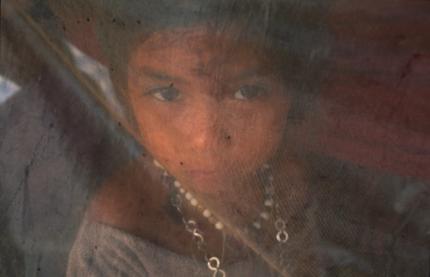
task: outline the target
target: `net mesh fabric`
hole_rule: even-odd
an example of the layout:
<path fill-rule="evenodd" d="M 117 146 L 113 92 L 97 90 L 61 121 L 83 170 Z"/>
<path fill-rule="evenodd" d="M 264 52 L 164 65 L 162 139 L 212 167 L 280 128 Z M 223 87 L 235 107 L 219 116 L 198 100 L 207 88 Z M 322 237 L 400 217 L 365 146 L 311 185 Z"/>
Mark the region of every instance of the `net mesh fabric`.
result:
<path fill-rule="evenodd" d="M 0 269 L 11 276 L 41 271 L 45 276 L 94 274 L 109 275 L 118 274 L 160 276 L 172 274 L 214 276 L 375 276 L 394 274 L 401 276 L 427 276 L 429 272 L 429 241 L 428 134 L 426 94 L 422 92 L 428 81 L 428 49 L 424 32 L 419 28 L 407 37 L 395 36 L 419 23 L 405 23 L 412 17 L 430 21 L 423 11 L 430 9 L 428 5 L 415 4 L 402 12 L 402 4 L 367 3 L 350 5 L 343 1 L 327 4 L 322 1 L 135 1 L 124 3 L 95 0 L 91 1 L 68 1 L 2 2 L 2 82 L 11 88 L 0 104 L 3 117 L 0 149 L 2 202 L 0 215 L 4 225 Z M 389 31 L 385 27 L 391 16 L 398 18 L 401 26 Z M 360 29 L 370 19 L 382 30 Z M 373 5 L 385 7 L 381 17 L 372 9 Z M 17 138 L 24 139 L 22 145 L 17 144 Z"/>

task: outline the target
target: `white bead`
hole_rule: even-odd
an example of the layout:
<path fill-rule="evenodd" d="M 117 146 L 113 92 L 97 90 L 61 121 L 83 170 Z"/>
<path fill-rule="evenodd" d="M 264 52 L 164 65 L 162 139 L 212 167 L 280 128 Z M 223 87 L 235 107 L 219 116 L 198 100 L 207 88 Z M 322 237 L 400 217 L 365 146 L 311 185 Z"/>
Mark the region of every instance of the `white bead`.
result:
<path fill-rule="evenodd" d="M 158 161 L 154 159 L 153 162 L 155 166 L 159 168 L 164 169 L 164 168 Z"/>
<path fill-rule="evenodd" d="M 222 223 L 218 221 L 218 222 L 215 223 L 215 228 L 219 230 L 223 229 L 223 227 L 224 227 Z"/>
<path fill-rule="evenodd" d="M 260 215 L 263 219 L 268 220 L 269 218 L 269 214 L 267 212 L 264 212 L 260 213 Z"/>
<path fill-rule="evenodd" d="M 265 199 L 264 205 L 270 207 L 272 207 L 274 203 L 275 202 L 271 199 L 267 199 L 266 201 Z"/>
<path fill-rule="evenodd" d="M 183 188 L 181 188 L 179 189 L 180 193 L 183 193 L 181 194 L 185 193 L 185 190 Z"/>
<path fill-rule="evenodd" d="M 277 233 L 276 238 L 278 242 L 283 243 L 287 242 L 288 238 L 289 240 L 289 236 L 288 233 L 284 230 L 282 230 Z"/>
<path fill-rule="evenodd" d="M 253 225 L 256 229 L 260 229 L 261 227 L 261 226 L 260 222 L 257 222 L 257 221 L 253 223 Z"/>
<path fill-rule="evenodd" d="M 211 216 L 211 212 L 207 209 L 206 208 L 203 212 L 203 216 L 207 218 Z"/>
<path fill-rule="evenodd" d="M 193 197 L 190 201 L 190 202 L 192 206 L 196 206 L 198 203 L 198 201 L 194 198 Z"/>
<path fill-rule="evenodd" d="M 187 192 L 185 195 L 185 197 L 187 200 L 191 200 L 193 198 L 191 194 L 192 193 Z"/>
<path fill-rule="evenodd" d="M 174 182 L 174 186 L 178 188 L 182 187 L 181 186 L 180 182 L 176 180 Z"/>

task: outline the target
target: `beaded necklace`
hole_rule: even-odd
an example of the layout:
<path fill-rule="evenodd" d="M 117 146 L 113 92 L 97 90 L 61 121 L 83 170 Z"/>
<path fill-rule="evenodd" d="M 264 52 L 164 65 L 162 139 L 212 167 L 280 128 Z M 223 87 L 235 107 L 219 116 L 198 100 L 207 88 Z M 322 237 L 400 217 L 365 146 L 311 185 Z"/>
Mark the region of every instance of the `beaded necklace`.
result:
<path fill-rule="evenodd" d="M 169 175 L 162 165 L 155 159 L 153 161 L 154 165 L 163 171 L 162 176 L 163 183 L 167 184 L 173 193 L 170 201 L 172 205 L 180 214 L 185 228 L 191 235 L 196 244 L 198 250 L 202 252 L 208 268 L 212 273 L 212 277 L 227 277 L 226 273 L 221 267 L 220 257 L 214 256 L 209 256 L 206 250 L 206 243 L 203 232 L 199 229 L 196 220 L 192 219 L 186 219 L 182 209 L 183 199 L 187 200 L 191 206 L 197 209 L 217 230 L 222 231 L 224 227 L 223 223 L 208 209 L 201 205 L 195 197 L 183 187 L 181 183 L 173 177 Z M 265 179 L 264 194 L 264 209 L 252 223 L 252 227 L 257 230 L 261 230 L 263 221 L 268 221 L 271 215 L 275 217 L 275 228 L 277 232 L 275 236 L 276 241 L 280 244 L 286 243 L 289 238 L 288 232 L 286 230 L 286 221 L 280 217 L 279 205 L 275 202 L 274 197 L 275 191 L 273 183 L 274 178 L 269 164 L 264 164 L 261 172 Z"/>

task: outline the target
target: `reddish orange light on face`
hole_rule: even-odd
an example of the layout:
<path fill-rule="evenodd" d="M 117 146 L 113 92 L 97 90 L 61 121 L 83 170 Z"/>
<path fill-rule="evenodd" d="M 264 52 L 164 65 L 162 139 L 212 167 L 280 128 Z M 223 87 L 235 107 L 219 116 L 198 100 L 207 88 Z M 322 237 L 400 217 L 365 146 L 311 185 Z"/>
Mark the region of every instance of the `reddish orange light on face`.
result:
<path fill-rule="evenodd" d="M 255 171 L 274 154 L 281 141 L 289 107 L 289 102 L 283 85 L 268 68 L 267 60 L 253 47 L 233 40 L 228 36 L 215 36 L 203 29 L 186 29 L 158 32 L 137 46 L 130 59 L 128 85 L 133 111 L 136 117 L 141 137 L 141 141 L 157 160 L 166 167 L 168 171 L 178 179 L 192 186 L 194 190 L 204 192 L 222 190 L 223 186 L 231 184 Z"/>

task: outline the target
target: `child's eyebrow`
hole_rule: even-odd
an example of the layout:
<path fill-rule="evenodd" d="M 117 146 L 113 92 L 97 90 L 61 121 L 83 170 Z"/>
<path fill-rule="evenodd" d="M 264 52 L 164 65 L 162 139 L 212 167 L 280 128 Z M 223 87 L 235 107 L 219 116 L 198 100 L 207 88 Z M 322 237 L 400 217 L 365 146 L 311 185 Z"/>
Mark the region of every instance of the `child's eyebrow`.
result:
<path fill-rule="evenodd" d="M 154 69 L 146 66 L 144 66 L 139 69 L 139 72 L 143 74 L 147 77 L 158 80 L 163 81 L 169 81 L 180 82 L 184 83 L 187 82 L 183 79 L 179 77 L 170 75 L 166 73 L 159 70 Z"/>

